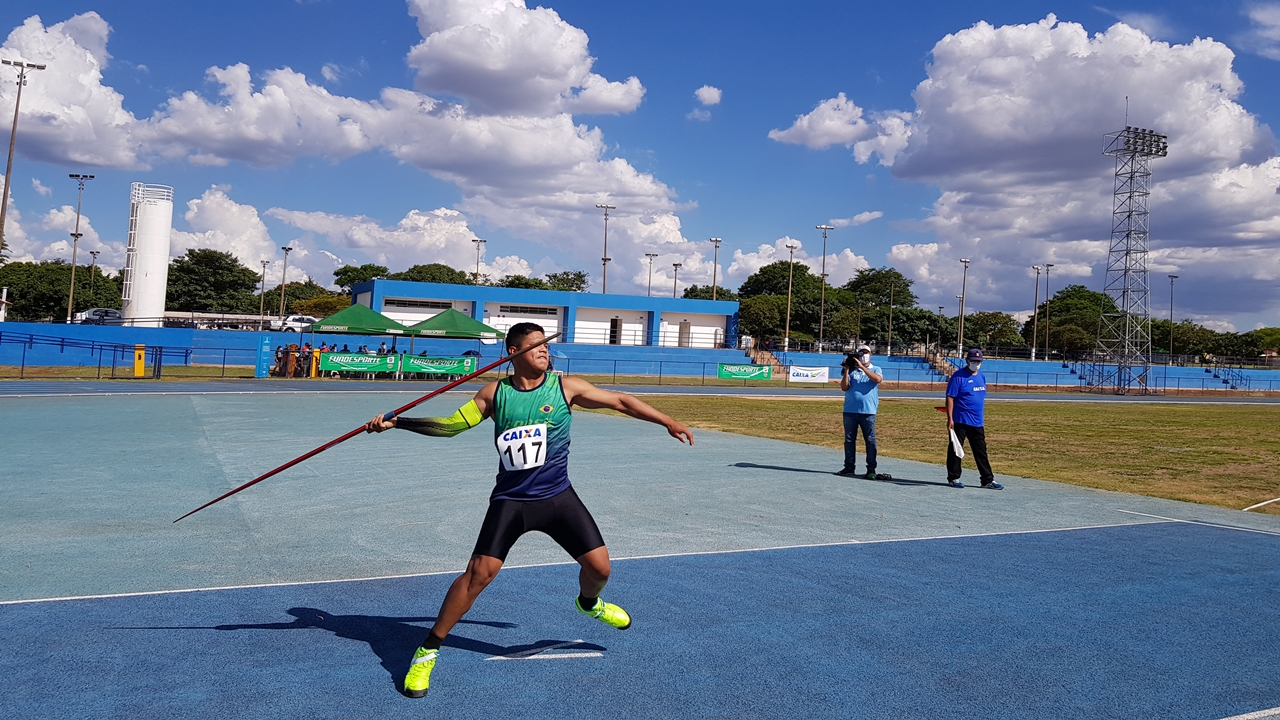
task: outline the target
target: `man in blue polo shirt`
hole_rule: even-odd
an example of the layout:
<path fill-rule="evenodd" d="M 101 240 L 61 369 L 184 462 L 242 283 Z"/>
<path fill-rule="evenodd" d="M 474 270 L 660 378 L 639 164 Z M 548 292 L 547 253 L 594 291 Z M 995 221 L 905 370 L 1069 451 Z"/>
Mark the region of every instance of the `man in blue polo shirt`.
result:
<path fill-rule="evenodd" d="M 966 356 L 966 367 L 958 370 L 951 376 L 946 393 L 946 407 L 948 427 L 961 445 L 967 440 L 980 474 L 982 488 L 1001 490 L 1003 486 L 995 481 L 988 459 L 984 427 L 984 404 L 987 390 L 985 378 L 980 370 L 984 355 L 980 349 L 974 348 L 969 350 Z M 949 437 L 947 456 L 947 473 L 949 485 L 959 488 L 965 487 L 960 480 L 962 472 L 961 460 Z"/>
<path fill-rule="evenodd" d="M 855 476 L 857 432 L 861 429 L 866 447 L 867 480 L 892 479 L 886 474 L 877 474 L 877 447 L 875 431 L 875 421 L 878 408 L 878 386 L 882 379 L 880 369 L 871 363 L 871 350 L 864 345 L 858 347 L 854 355 L 847 356 L 842 366 L 841 389 L 846 392 L 843 413 L 845 459 L 843 469 L 836 474 L 843 476 Z"/>

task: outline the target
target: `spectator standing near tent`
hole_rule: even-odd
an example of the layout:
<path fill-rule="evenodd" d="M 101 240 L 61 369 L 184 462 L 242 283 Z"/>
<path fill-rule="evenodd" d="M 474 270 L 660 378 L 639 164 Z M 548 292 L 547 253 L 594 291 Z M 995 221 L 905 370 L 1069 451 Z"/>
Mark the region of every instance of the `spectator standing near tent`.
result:
<path fill-rule="evenodd" d="M 842 375 L 840 386 L 845 395 L 843 414 L 845 458 L 843 467 L 836 475 L 854 476 L 856 472 L 856 445 L 857 433 L 861 430 L 866 448 L 866 479 L 892 479 L 888 474 L 877 474 L 877 444 L 875 432 L 875 423 L 878 410 L 878 387 L 883 378 L 879 368 L 871 363 L 871 349 L 865 345 L 860 345 L 852 355 L 848 355 L 842 365 Z"/>
<path fill-rule="evenodd" d="M 984 356 L 980 349 L 972 348 L 966 354 L 966 366 L 953 373 L 948 384 L 946 395 L 946 409 L 949 434 L 953 433 L 957 441 L 954 445 L 948 437 L 947 464 L 948 485 L 959 488 L 965 487 L 960 480 L 962 473 L 961 459 L 957 453 L 956 445 L 962 445 L 967 440 L 979 471 L 982 488 L 1000 490 L 1004 487 L 996 482 L 988 459 L 984 425 L 984 406 L 987 389 L 985 378 L 980 369 Z"/>

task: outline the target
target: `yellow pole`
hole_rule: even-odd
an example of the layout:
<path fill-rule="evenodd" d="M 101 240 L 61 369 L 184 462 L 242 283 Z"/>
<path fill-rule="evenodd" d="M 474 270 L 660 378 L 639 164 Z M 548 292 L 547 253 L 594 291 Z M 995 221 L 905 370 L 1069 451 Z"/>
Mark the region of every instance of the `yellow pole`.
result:
<path fill-rule="evenodd" d="M 136 343 L 134 353 L 133 373 L 134 377 L 143 377 L 145 369 L 145 345 Z"/>

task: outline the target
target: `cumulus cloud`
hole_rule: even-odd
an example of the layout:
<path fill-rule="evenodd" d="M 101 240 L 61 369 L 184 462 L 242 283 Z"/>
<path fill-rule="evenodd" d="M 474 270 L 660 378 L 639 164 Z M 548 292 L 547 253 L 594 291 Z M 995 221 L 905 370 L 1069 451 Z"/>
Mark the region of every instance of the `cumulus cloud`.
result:
<path fill-rule="evenodd" d="M 1239 37 L 1239 43 L 1242 47 L 1254 53 L 1273 60 L 1280 60 L 1280 3 L 1257 3 L 1246 6 L 1246 12 L 1252 27 Z"/>
<path fill-rule="evenodd" d="M 699 103 L 705 106 L 710 106 L 720 104 L 722 97 L 722 91 L 718 88 L 708 85 L 704 85 L 697 89 L 694 94 Z"/>
<path fill-rule="evenodd" d="M 996 27 L 983 22 L 945 37 L 935 45 L 925 79 L 914 89 L 915 109 L 895 115 L 904 126 L 889 132 L 864 121 L 858 107 L 841 95 L 824 102 L 788 130 L 771 133 L 774 139 L 817 147 L 880 140 L 902 144 L 893 155 L 893 175 L 939 187 L 939 198 L 919 228 L 931 232 L 937 240 L 894 246 L 888 259 L 916 279 L 926 300 L 946 304 L 960 290 L 960 257 L 973 258 L 968 277 L 970 304 L 1013 310 L 1029 307 L 1028 266 L 1052 261 L 1054 278 L 1100 288 L 1110 239 L 1113 161 L 1100 153 L 1102 135 L 1123 125 L 1126 94 L 1130 100 L 1132 124 L 1159 129 L 1170 137 L 1169 157 L 1151 162 L 1155 174 L 1151 197 L 1153 258 L 1212 280 L 1187 291 L 1188 309 L 1216 307 L 1219 313 L 1244 312 L 1280 305 L 1280 291 L 1264 278 L 1275 272 L 1274 245 L 1280 238 L 1280 169 L 1270 130 L 1237 102 L 1244 86 L 1232 69 L 1233 52 L 1221 43 L 1201 38 L 1182 45 L 1159 42 L 1124 22 L 1092 36 L 1078 23 L 1060 22 L 1052 14 L 1039 23 Z M 1211 250 L 1216 263 L 1193 269 L 1179 259 Z"/>
<path fill-rule="evenodd" d="M 883 216 L 883 211 L 865 211 L 848 218 L 835 218 L 830 220 L 828 224 L 837 228 L 860 226 Z"/>
<path fill-rule="evenodd" d="M 102 84 L 102 68 L 111 56 L 105 51 L 110 28 L 97 13 L 91 11 L 45 28 L 38 16 L 32 16 L 10 33 L 0 48 L 0 55 L 46 64 L 45 70 L 31 72 L 23 94 L 21 110 L 22 141 L 20 145 L 22 154 L 38 160 L 64 164 L 133 168 L 142 165 L 138 159 L 138 141 L 133 135 L 139 124 L 135 117 L 123 108 L 121 94 Z M 0 106 L 12 107 L 16 100 L 17 84 L 7 81 L 0 84 Z"/>
<path fill-rule="evenodd" d="M 369 218 L 271 208 L 266 214 L 299 229 L 326 237 L 333 245 L 358 251 L 365 257 L 397 271 L 419 264 L 442 263 L 461 269 L 473 269 L 475 265 L 477 235 L 469 228 L 466 217 L 459 211 L 443 208 L 425 212 L 414 209 L 393 227 L 386 227 Z M 482 245 L 480 273 L 496 279 L 508 275 L 530 275 L 530 263 L 516 255 L 498 257 L 489 262 L 484 262 L 484 249 Z"/>
<path fill-rule="evenodd" d="M 728 270 L 729 277 L 741 282 L 764 266 L 772 263 L 789 261 L 791 255 L 787 245 L 797 245 L 794 257 L 796 263 L 805 265 L 814 274 L 821 274 L 823 270 L 823 258 L 820 252 L 817 256 L 810 256 L 803 248 L 803 242 L 784 235 L 772 244 L 760 244 L 754 252 L 744 252 L 739 249 L 734 251 L 733 260 Z M 826 269 L 829 285 L 840 286 L 849 281 L 859 269 L 871 267 L 866 258 L 856 254 L 846 248 L 837 252 L 829 253 L 826 258 Z"/>
<path fill-rule="evenodd" d="M 279 284 L 284 263 L 279 247 L 286 244 L 293 248 L 288 259 L 287 276 L 288 282 L 303 282 L 314 274 L 322 285 L 330 279 L 331 268 L 323 272 L 324 255 L 313 254 L 307 244 L 296 241 L 276 244 L 255 206 L 236 202 L 228 195 L 230 187 L 216 186 L 206 190 L 200 197 L 187 201 L 187 209 L 182 218 L 192 230 L 186 231 L 175 229 L 171 231 L 171 256 L 178 257 L 191 248 L 212 249 L 230 253 L 247 266 L 256 271 L 261 271 L 261 261 L 267 261 L 266 284 L 270 288 Z M 308 271 L 308 267 L 318 261 L 323 265 L 322 272 Z"/>
<path fill-rule="evenodd" d="M 626 277 L 638 270 L 636 258 L 658 246 L 682 243 L 675 190 L 610 153 L 600 129 L 576 123 L 573 113 L 627 112 L 637 108 L 645 90 L 636 77 L 615 83 L 593 72 L 585 33 L 546 8 L 529 8 L 519 1 L 416 0 L 409 5 L 424 38 L 405 58 L 417 77 L 417 90 L 388 87 L 373 102 L 342 96 L 287 67 L 256 74 L 242 62 L 207 70 L 208 91 L 189 90 L 175 95 L 148 117 L 139 119 L 122 109 L 120 94 L 101 83 L 109 28 L 99 15 L 88 13 L 46 28 L 36 16 L 12 33 L 7 45 L 50 61 L 64 71 L 42 96 L 24 94 L 22 123 L 33 130 L 22 152 L 55 161 L 137 168 L 149 160 L 164 159 L 216 166 L 238 161 L 261 166 L 283 165 L 309 155 L 338 160 L 376 148 L 458 187 L 462 198 L 456 209 L 514 234 L 589 257 L 597 252 L 598 224 L 593 205 L 607 201 L 620 209 L 610 228 L 616 271 Z M 234 237 L 253 245 L 246 225 L 218 237 L 212 227 L 191 232 L 228 248 Z M 84 142 L 73 132 L 41 130 L 41 124 L 83 125 Z M 334 66 L 320 72 L 325 82 L 340 80 L 344 69 Z M 206 194 L 209 211 L 223 200 Z"/>
<path fill-rule="evenodd" d="M 880 154 L 881 165 L 892 166 L 896 155 L 905 147 L 911 132 L 908 114 L 896 112 L 875 114 L 870 121 L 864 118 L 864 110 L 852 102 L 841 92 L 835 97 L 823 101 L 811 112 L 798 116 L 791 126 L 784 130 L 774 129 L 767 134 L 772 140 L 790 144 L 802 144 L 812 149 L 825 149 L 837 144 L 853 148 L 855 158 L 860 163 L 866 162 L 872 154 Z"/>
<path fill-rule="evenodd" d="M 1095 5 L 1096 9 L 1115 18 L 1132 27 L 1140 30 L 1150 37 L 1155 38 L 1167 38 L 1173 34 L 1173 28 L 1167 19 L 1160 15 L 1153 13 L 1133 11 L 1116 11 Z"/>
<path fill-rule="evenodd" d="M 554 10 L 541 7 L 529 9 L 522 0 L 410 0 L 409 9 L 425 39 L 408 53 L 408 63 L 416 72 L 417 89 L 461 98 L 472 111 L 485 114 L 545 115 L 558 112 L 607 113 L 629 112 L 638 107 L 645 90 L 635 76 L 623 82 L 612 82 L 590 71 L 595 61 L 589 54 L 587 33 L 562 20 Z"/>
<path fill-rule="evenodd" d="M 44 185 L 39 179 L 33 178 L 32 181 L 32 187 L 39 195 L 47 197 L 52 194 L 52 189 Z"/>

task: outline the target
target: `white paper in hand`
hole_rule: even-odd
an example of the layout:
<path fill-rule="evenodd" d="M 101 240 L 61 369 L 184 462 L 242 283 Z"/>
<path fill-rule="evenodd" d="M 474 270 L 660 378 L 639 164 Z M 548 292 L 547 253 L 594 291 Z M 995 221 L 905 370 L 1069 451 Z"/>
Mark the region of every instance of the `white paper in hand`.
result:
<path fill-rule="evenodd" d="M 965 456 L 961 443 L 954 431 L 954 429 L 949 429 L 951 445 L 957 457 L 963 459 Z"/>

